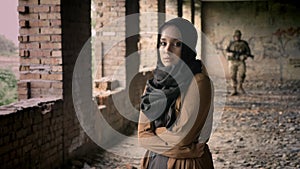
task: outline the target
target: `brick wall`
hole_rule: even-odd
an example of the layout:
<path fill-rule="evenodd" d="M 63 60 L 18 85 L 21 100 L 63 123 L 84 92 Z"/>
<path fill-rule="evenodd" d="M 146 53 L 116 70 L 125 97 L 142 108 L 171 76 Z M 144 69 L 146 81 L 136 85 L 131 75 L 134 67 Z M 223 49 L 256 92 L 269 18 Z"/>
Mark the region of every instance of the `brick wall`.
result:
<path fill-rule="evenodd" d="M 159 8 L 158 7 L 158 2 L 156 1 L 140 0 L 140 14 L 141 12 L 140 21 L 140 39 L 139 43 L 140 57 L 140 69 L 148 68 L 152 68 L 156 66 L 157 55 L 156 52 L 157 32 L 158 30 L 158 19 L 159 15 L 157 13 Z"/>
<path fill-rule="evenodd" d="M 18 91 L 19 95 L 19 100 L 52 96 L 62 96 L 62 60 L 61 29 L 60 0 L 19 0 L 18 13 L 19 11 L 19 42 L 20 70 L 20 78 Z"/>
<path fill-rule="evenodd" d="M 184 18 L 190 21 L 191 23 L 192 20 L 191 1 L 184 1 L 183 4 L 182 8 L 183 12 L 183 14 L 182 18 Z"/>
<path fill-rule="evenodd" d="M 0 142 L 1 146 L 0 151 L 2 163 L 9 161 L 3 168 L 17 168 L 24 166 L 23 168 L 54 168 L 59 166 L 68 160 L 77 149 L 90 141 L 81 127 L 77 118 L 73 103 L 73 99 L 72 82 L 83 81 L 85 88 L 82 89 L 82 98 L 92 99 L 91 62 L 91 58 L 89 40 L 91 34 L 90 1 L 72 0 L 19 0 L 18 13 L 19 11 L 20 27 L 19 46 L 20 50 L 21 64 L 20 69 L 19 96 L 19 100 L 30 99 L 23 102 L 19 102 L 11 107 L 18 107 L 16 111 L 6 107 L 1 108 L 1 113 L 6 112 L 0 119 L 3 120 L 3 129 L 0 137 L 7 138 Z M 28 98 L 41 98 L 48 99 L 57 95 L 62 101 L 44 104 L 43 100 L 36 101 L 33 105 L 34 100 Z M 85 45 L 84 58 L 78 56 Z M 73 73 L 74 69 L 77 65 L 81 71 Z M 18 127 L 21 123 L 21 128 L 14 128 L 15 122 Z M 75 64 L 78 58 L 80 62 L 80 65 Z M 39 120 L 37 125 L 35 122 L 36 117 Z M 9 143 L 7 139 L 13 142 L 13 144 Z M 52 104 L 55 108 L 52 111 Z M 25 105 L 26 109 L 21 109 Z M 37 129 L 42 128 L 41 132 Z M 9 119 L 13 119 L 12 123 Z"/>
<path fill-rule="evenodd" d="M 96 74 L 96 78 L 100 78 L 106 76 L 110 76 L 114 74 L 117 69 L 120 69 L 120 66 L 123 66 L 125 70 L 125 32 L 126 34 L 125 25 L 125 15 L 126 9 L 125 4 L 125 0 L 96 0 L 94 4 L 95 9 L 93 14 L 95 23 L 95 38 L 93 42 L 93 49 L 95 52 L 94 58 L 100 62 L 97 63 L 98 69 Z M 116 76 L 124 81 L 124 73 Z"/>
<path fill-rule="evenodd" d="M 15 104 L 0 107 L 0 151 L 0 160 L 2 169 L 20 168 L 27 169 L 37 168 L 50 169 L 59 167 L 62 163 L 64 158 L 63 153 L 63 136 L 64 138 L 63 121 L 62 100 L 53 98 L 49 98 L 45 99 L 30 99 L 25 101 L 21 101 Z"/>
<path fill-rule="evenodd" d="M 177 0 L 166 0 L 166 14 L 171 15 L 178 16 L 178 13 Z"/>
<path fill-rule="evenodd" d="M 198 1 L 194 2 L 194 16 L 192 21 L 192 14 L 191 1 L 183 1 L 182 7 L 183 13 L 182 19 L 183 18 L 184 18 L 190 21 L 190 22 L 194 21 L 194 25 L 198 32 L 198 42 L 196 48 L 197 54 L 196 58 L 199 59 L 203 59 L 205 58 L 201 58 L 201 34 L 202 36 L 201 27 L 201 7 L 200 9 L 201 2 Z"/>
<path fill-rule="evenodd" d="M 247 80 L 256 81 L 277 81 L 299 79 L 300 75 L 299 67 L 300 63 L 299 55 L 300 51 L 299 44 L 300 44 L 299 37 L 300 20 L 298 16 L 300 15 L 299 9 L 299 5 L 290 1 L 285 2 L 281 1 L 261 1 L 257 2 L 251 1 L 245 2 L 202 2 L 203 9 L 202 14 L 203 27 L 202 28 L 204 32 L 210 41 L 213 47 L 217 49 L 217 53 L 210 55 L 206 57 L 211 63 L 215 61 L 217 56 L 224 59 L 225 71 L 227 68 L 227 63 L 225 59 L 225 52 L 223 50 L 232 38 L 233 33 L 235 29 L 240 29 L 242 32 L 242 39 L 247 40 L 253 53 L 255 56 L 254 60 L 250 59 L 247 59 Z"/>
<path fill-rule="evenodd" d="M 137 126 L 137 122 L 139 115 L 139 110 L 141 97 L 145 89 L 146 81 L 152 77 L 152 72 L 147 71 L 145 72 L 141 72 L 137 74 L 133 77 L 128 85 L 128 89 L 112 92 L 106 92 L 96 96 L 97 103 L 100 107 L 100 112 L 103 116 L 108 124 L 113 128 L 119 132 L 126 134 L 131 134 Z M 107 140 L 112 141 L 109 138 L 109 133 L 105 133 L 105 131 L 101 131 L 103 132 L 99 132 L 101 138 L 106 137 Z"/>

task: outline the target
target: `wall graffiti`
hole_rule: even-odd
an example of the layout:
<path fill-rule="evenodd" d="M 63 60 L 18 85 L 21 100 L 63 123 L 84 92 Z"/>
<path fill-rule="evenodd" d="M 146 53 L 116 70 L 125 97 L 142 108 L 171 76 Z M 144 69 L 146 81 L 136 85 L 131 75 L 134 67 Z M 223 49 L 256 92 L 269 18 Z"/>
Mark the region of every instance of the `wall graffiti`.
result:
<path fill-rule="evenodd" d="M 300 51 L 300 27 L 295 28 L 292 27 L 287 29 L 282 29 L 280 28 L 278 29 L 270 35 L 264 36 L 252 36 L 249 38 L 244 40 L 248 41 L 250 47 L 253 55 L 255 55 L 255 60 L 257 61 L 265 59 L 274 59 L 283 58 L 296 57 L 299 55 Z M 229 36 L 224 36 L 220 41 L 215 43 L 215 46 L 218 51 L 222 52 L 222 53 L 225 58 L 226 53 L 225 52 L 226 47 L 232 39 L 232 37 L 228 35 Z"/>

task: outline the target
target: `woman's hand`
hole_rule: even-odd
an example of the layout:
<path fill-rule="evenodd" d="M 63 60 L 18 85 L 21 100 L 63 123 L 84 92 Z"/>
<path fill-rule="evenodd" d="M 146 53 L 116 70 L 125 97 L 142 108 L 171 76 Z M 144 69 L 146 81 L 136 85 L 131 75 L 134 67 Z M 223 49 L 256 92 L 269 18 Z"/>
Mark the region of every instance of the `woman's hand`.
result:
<path fill-rule="evenodd" d="M 156 127 L 155 133 L 157 134 L 161 134 L 165 132 L 167 130 L 166 127 L 158 127 L 157 129 Z"/>

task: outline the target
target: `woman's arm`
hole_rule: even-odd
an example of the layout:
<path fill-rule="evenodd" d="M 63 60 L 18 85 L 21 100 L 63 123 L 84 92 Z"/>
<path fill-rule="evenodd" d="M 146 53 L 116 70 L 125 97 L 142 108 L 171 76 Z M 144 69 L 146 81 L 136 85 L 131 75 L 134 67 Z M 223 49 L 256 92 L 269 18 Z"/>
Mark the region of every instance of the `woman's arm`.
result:
<path fill-rule="evenodd" d="M 197 74 L 191 84 L 185 96 L 182 106 L 180 114 L 177 121 L 175 123 L 171 128 L 167 130 L 166 128 L 162 129 L 157 129 L 157 135 L 163 140 L 169 144 L 180 146 L 186 146 L 192 144 L 196 140 L 197 140 L 200 134 L 201 130 L 205 123 L 208 114 L 210 109 L 211 103 L 212 92 L 210 80 L 208 77 L 202 74 Z"/>
<path fill-rule="evenodd" d="M 188 89 L 183 102 L 181 112 L 178 119 L 172 127 L 168 130 L 164 127 L 156 129 L 156 134 L 151 130 L 150 123 L 146 116 L 141 112 L 140 116 L 140 120 L 138 128 L 139 142 L 145 148 L 155 152 L 164 152 L 168 150 L 175 149 L 182 149 L 182 147 L 188 146 L 192 144 L 198 137 L 205 122 L 207 115 L 209 111 L 211 100 L 211 86 L 209 78 L 203 74 L 197 74 L 194 79 L 191 83 Z"/>
<path fill-rule="evenodd" d="M 145 113 L 141 112 L 140 113 L 138 128 L 138 140 L 140 145 L 145 148 L 151 151 L 161 154 L 169 150 L 174 146 L 172 145 L 170 145 L 166 142 L 160 138 L 153 132 L 151 128 L 151 124 L 149 120 L 144 114 Z"/>

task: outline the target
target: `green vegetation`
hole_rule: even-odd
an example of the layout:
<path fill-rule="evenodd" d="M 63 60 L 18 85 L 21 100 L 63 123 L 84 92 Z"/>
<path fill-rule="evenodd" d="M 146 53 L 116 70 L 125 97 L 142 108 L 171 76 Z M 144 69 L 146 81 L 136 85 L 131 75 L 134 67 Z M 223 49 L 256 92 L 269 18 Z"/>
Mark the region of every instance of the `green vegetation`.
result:
<path fill-rule="evenodd" d="M 0 69 L 0 106 L 2 105 L 6 105 L 13 102 L 17 101 L 17 81 L 15 76 L 12 71 L 3 69 Z"/>
<path fill-rule="evenodd" d="M 17 56 L 17 53 L 16 55 L 17 48 L 14 43 L 10 40 L 6 39 L 7 38 L 3 35 L 0 35 L 0 55 L 5 56 Z"/>

